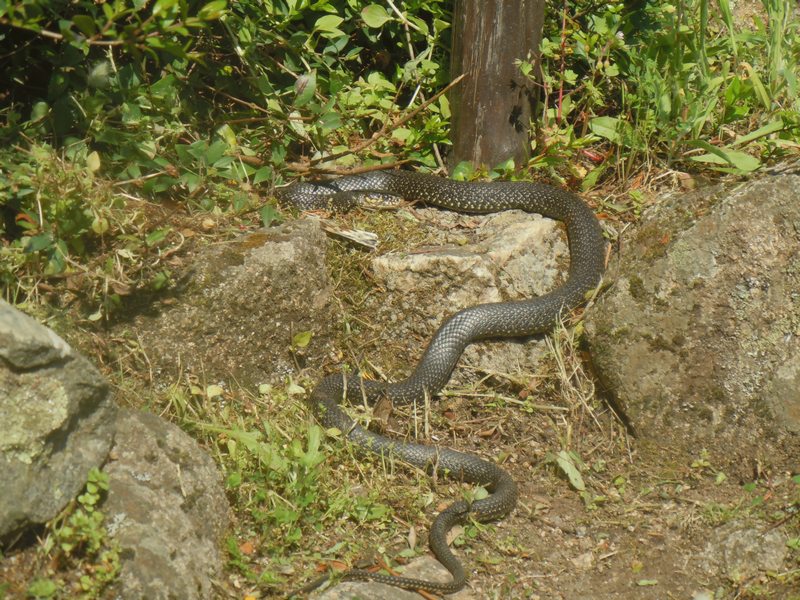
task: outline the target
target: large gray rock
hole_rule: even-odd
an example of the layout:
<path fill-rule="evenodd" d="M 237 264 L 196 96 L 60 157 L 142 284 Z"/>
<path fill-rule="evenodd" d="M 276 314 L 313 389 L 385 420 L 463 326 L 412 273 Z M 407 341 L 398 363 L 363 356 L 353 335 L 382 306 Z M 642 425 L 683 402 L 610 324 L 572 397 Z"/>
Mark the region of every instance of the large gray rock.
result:
<path fill-rule="evenodd" d="M 43 523 L 55 517 L 84 487 L 89 470 L 104 461 L 112 441 L 115 410 L 110 397 L 108 385 L 97 370 L 53 332 L 0 299 L 0 488 L 0 540 L 8 538 L 29 525 Z"/>
<path fill-rule="evenodd" d="M 251 233 L 231 241 L 215 245 L 201 251 L 194 259 L 195 268 L 178 302 L 172 305 L 161 305 L 161 314 L 138 317 L 134 325 L 135 336 L 154 367 L 153 373 L 157 381 L 167 384 L 172 383 L 177 372 L 193 374 L 205 382 L 237 382 L 246 386 L 272 381 L 282 381 L 289 374 L 295 373 L 305 357 L 309 364 L 321 364 L 326 348 L 315 340 L 325 340 L 335 321 L 330 306 L 331 287 L 325 264 L 326 238 L 317 219 L 307 218 Z M 291 356 L 292 335 L 304 331 L 313 331 L 314 338 L 304 357 Z"/>
<path fill-rule="evenodd" d="M 645 440 L 686 449 L 695 454 L 705 446 L 720 459 L 752 470 L 754 457 L 777 463 L 797 463 L 800 422 L 800 204 L 797 199 L 800 176 L 788 174 L 730 186 L 719 186 L 667 199 L 646 215 L 632 233 L 622 240 L 620 257 L 606 278 L 614 283 L 590 313 L 587 328 L 593 360 L 598 374 L 637 433 Z"/>
<path fill-rule="evenodd" d="M 418 212 L 438 233 L 437 248 L 419 248 L 407 252 L 386 254 L 373 259 L 372 266 L 375 279 L 387 291 L 372 298 L 375 314 L 373 322 L 383 324 L 380 331 L 381 345 L 388 355 L 401 356 L 412 361 L 401 365 L 401 372 L 408 373 L 422 353 L 428 341 L 446 318 L 461 309 L 475 304 L 528 298 L 543 294 L 561 284 L 568 262 L 568 249 L 557 222 L 520 211 L 511 211 L 485 216 L 464 215 L 430 209 Z M 547 350 L 543 340 L 511 340 L 493 343 L 474 344 L 467 348 L 454 377 L 456 381 L 474 378 L 472 374 L 496 373 L 512 376 L 532 370 Z"/>
<path fill-rule="evenodd" d="M 109 476 L 109 495 L 102 508 L 110 534 L 120 548 L 121 572 L 110 596 L 126 600 L 166 600 L 175 598 L 198 600 L 216 597 L 213 582 L 219 580 L 222 570 L 222 560 L 218 548 L 229 521 L 229 508 L 218 471 L 213 461 L 194 440 L 175 426 L 154 415 L 120 410 L 115 443 L 111 452 L 111 459 L 104 469 Z"/>

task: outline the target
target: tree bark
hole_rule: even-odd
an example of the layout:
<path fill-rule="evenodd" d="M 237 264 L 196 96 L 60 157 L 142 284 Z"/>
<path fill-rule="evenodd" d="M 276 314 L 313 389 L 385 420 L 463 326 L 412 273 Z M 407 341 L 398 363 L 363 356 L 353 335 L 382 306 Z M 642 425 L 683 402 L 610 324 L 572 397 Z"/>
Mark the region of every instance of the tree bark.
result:
<path fill-rule="evenodd" d="M 451 67 L 452 78 L 466 72 L 466 77 L 450 94 L 452 117 L 452 148 L 448 161 L 451 168 L 463 161 L 470 161 L 473 165 L 493 167 L 513 157 L 517 167 L 524 165 L 530 154 L 530 122 L 533 93 L 529 80 L 523 77 L 515 63 L 517 59 L 538 61 L 538 50 L 541 43 L 545 0 L 456 0 L 454 9 Z"/>

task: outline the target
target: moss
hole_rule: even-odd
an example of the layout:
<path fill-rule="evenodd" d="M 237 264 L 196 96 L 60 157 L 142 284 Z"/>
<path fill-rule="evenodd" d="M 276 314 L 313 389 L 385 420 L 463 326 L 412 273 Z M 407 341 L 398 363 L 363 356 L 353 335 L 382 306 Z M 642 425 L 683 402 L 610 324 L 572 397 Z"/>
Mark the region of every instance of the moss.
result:
<path fill-rule="evenodd" d="M 631 275 L 628 280 L 628 285 L 631 296 L 636 300 L 640 302 L 647 300 L 650 295 L 647 291 L 641 278 L 636 275 Z"/>
<path fill-rule="evenodd" d="M 641 227 L 636 243 L 638 247 L 642 249 L 642 253 L 641 260 L 646 263 L 651 262 L 666 255 L 672 237 L 669 231 L 665 231 L 657 222 L 651 222 Z"/>

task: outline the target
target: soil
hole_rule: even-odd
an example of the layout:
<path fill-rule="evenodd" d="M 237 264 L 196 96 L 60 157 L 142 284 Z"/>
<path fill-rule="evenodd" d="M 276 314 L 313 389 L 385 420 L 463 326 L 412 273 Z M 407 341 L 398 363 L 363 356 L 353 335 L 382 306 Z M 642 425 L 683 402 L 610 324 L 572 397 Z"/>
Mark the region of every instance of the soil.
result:
<path fill-rule="evenodd" d="M 506 599 L 676 599 L 715 600 L 753 599 L 800 600 L 800 479 L 788 464 L 762 465 L 756 461 L 738 473 L 750 471 L 751 477 L 727 477 L 724 469 L 708 462 L 700 446 L 694 456 L 679 456 L 654 440 L 633 439 L 615 414 L 593 391 L 592 378 L 584 372 L 588 363 L 576 339 L 562 333 L 551 356 L 521 383 L 518 377 L 510 381 L 497 374 L 472 374 L 483 383 L 460 386 L 432 405 L 431 437 L 461 450 L 492 458 L 505 457 L 504 464 L 521 487 L 518 508 L 502 522 L 487 526 L 467 526 L 456 549 L 471 574 L 466 597 Z M 37 555 L 28 549 L 0 562 L 0 582 L 24 582 Z M 337 291 L 344 309 L 357 314 L 360 290 L 348 288 L 341 269 L 363 274 L 365 256 L 356 254 L 350 267 L 336 266 Z M 560 451 L 571 451 L 579 460 L 584 489 L 571 483 L 555 458 Z M 263 597 L 231 569 L 223 598 Z M 376 539 L 390 557 L 407 547 L 407 531 L 393 539 Z M 438 496 L 445 504 L 462 493 L 457 484 L 444 481 L 437 483 Z M 407 340 L 407 354 L 393 353 L 395 360 L 419 355 L 419 340 Z M 365 342 L 359 349 L 363 355 L 381 357 L 380 344 Z M 79 344 L 94 359 L 90 348 L 112 344 L 114 340 L 98 340 L 94 331 L 91 344 Z M 403 430 L 407 415 L 398 409 L 389 428 Z M 364 226 L 383 216 L 345 217 Z M 397 367 L 390 362 L 381 365 L 391 373 Z M 407 236 L 419 238 L 419 231 L 405 231 Z"/>
<path fill-rule="evenodd" d="M 749 598 L 800 599 L 800 483 L 798 458 L 777 453 L 767 465 L 754 455 L 735 465 L 712 465 L 706 448 L 699 446 L 691 456 L 670 449 L 668 432 L 660 439 L 637 439 L 630 436 L 621 420 L 594 390 L 593 379 L 587 372 L 589 358 L 581 352 L 581 341 L 563 333 L 556 335 L 555 352 L 531 372 L 508 379 L 497 373 L 467 373 L 458 368 L 452 379 L 483 382 L 454 388 L 433 408 L 431 440 L 447 440 L 449 446 L 503 462 L 521 488 L 518 508 L 502 522 L 484 529 L 460 548 L 460 556 L 471 571 L 468 598 L 589 599 L 744 599 Z M 395 363 L 418 358 L 424 340 L 397 341 L 388 351 L 385 339 L 359 345 L 358 350 L 391 374 L 400 376 L 407 368 Z M 575 489 L 554 458 L 562 450 L 572 451 L 583 463 L 584 490 Z M 365 321 L 364 304 L 351 296 L 345 277 L 339 288 L 345 309 Z M 408 431 L 413 414 L 401 410 L 389 428 L 401 435 Z M 441 499 L 458 498 L 457 485 L 440 484 Z M 429 231 L 419 246 L 436 245 L 443 234 Z M 383 221 L 361 216 L 359 226 L 383 227 Z M 529 411 L 520 410 L 520 404 L 533 400 L 537 408 Z M 399 552 L 408 546 L 399 535 L 393 550 Z M 496 394 L 501 398 L 488 404 L 480 399 Z M 363 587 L 362 598 L 373 597 Z M 369 270 L 361 263 L 355 271 Z"/>

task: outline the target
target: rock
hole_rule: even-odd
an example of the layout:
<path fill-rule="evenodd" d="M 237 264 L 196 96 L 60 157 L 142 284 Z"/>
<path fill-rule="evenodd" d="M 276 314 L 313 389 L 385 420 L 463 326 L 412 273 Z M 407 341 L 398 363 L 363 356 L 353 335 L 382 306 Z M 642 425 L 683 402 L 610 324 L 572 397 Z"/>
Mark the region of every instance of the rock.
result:
<path fill-rule="evenodd" d="M 231 241 L 206 248 L 194 259 L 196 268 L 176 305 L 164 305 L 159 315 L 137 317 L 134 327 L 143 349 L 155 367 L 153 376 L 163 384 L 170 384 L 179 372 L 194 374 L 203 382 L 239 383 L 248 387 L 264 382 L 281 383 L 305 361 L 312 365 L 321 364 L 326 348 L 323 341 L 336 321 L 330 307 L 331 288 L 325 264 L 326 239 L 317 219 L 307 218 L 254 232 Z M 292 337 L 302 331 L 312 331 L 314 336 L 305 356 L 291 356 Z"/>
<path fill-rule="evenodd" d="M 723 574 L 732 581 L 741 582 L 752 579 L 761 572 L 777 573 L 783 570 L 787 552 L 786 537 L 777 529 L 757 530 L 743 523 L 734 521 L 726 524 L 713 531 L 706 546 L 699 558 L 708 572 Z"/>
<path fill-rule="evenodd" d="M 112 441 L 115 410 L 107 384 L 97 370 L 53 332 L 0 299 L 0 424 L 0 485 L 3 491 L 0 495 L 0 540 L 9 539 L 28 525 L 45 523 L 55 517 L 85 486 L 89 470 L 104 462 Z"/>
<path fill-rule="evenodd" d="M 121 572 L 109 596 L 127 600 L 205 599 L 215 597 L 213 582 L 221 577 L 223 563 L 218 548 L 229 521 L 229 509 L 219 474 L 212 460 L 195 441 L 177 427 L 154 415 L 124 410 L 120 412 L 111 459 L 104 469 L 109 476 L 109 495 L 102 507 L 110 535 L 120 548 Z"/>
<path fill-rule="evenodd" d="M 669 198 L 645 215 L 632 234 L 623 239 L 620 256 L 606 278 L 614 283 L 590 312 L 586 328 L 595 370 L 639 437 L 661 445 L 675 446 L 696 455 L 706 446 L 722 461 L 750 469 L 753 463 L 744 457 L 767 456 L 770 462 L 792 462 L 796 465 L 800 427 L 800 281 L 800 205 L 796 199 L 800 176 L 787 174 L 731 186 L 718 186 Z"/>
<path fill-rule="evenodd" d="M 448 316 L 463 308 L 481 303 L 528 298 L 542 294 L 562 284 L 568 249 L 555 221 L 519 211 L 510 211 L 484 216 L 462 215 L 428 209 L 417 213 L 437 222 L 436 229 L 447 231 L 440 247 L 380 256 L 371 261 L 375 278 L 387 291 L 374 301 L 376 315 L 374 322 L 387 325 L 381 335 L 386 348 L 396 348 L 398 340 L 408 341 L 419 340 L 413 359 L 417 361 L 430 338 Z M 535 366 L 546 351 L 546 344 L 540 340 L 515 340 L 470 345 L 453 377 L 457 380 L 472 379 L 469 372 L 515 374 Z M 402 366 L 407 373 L 414 366 L 413 362 Z M 408 352 L 397 352 L 406 357 Z"/>

